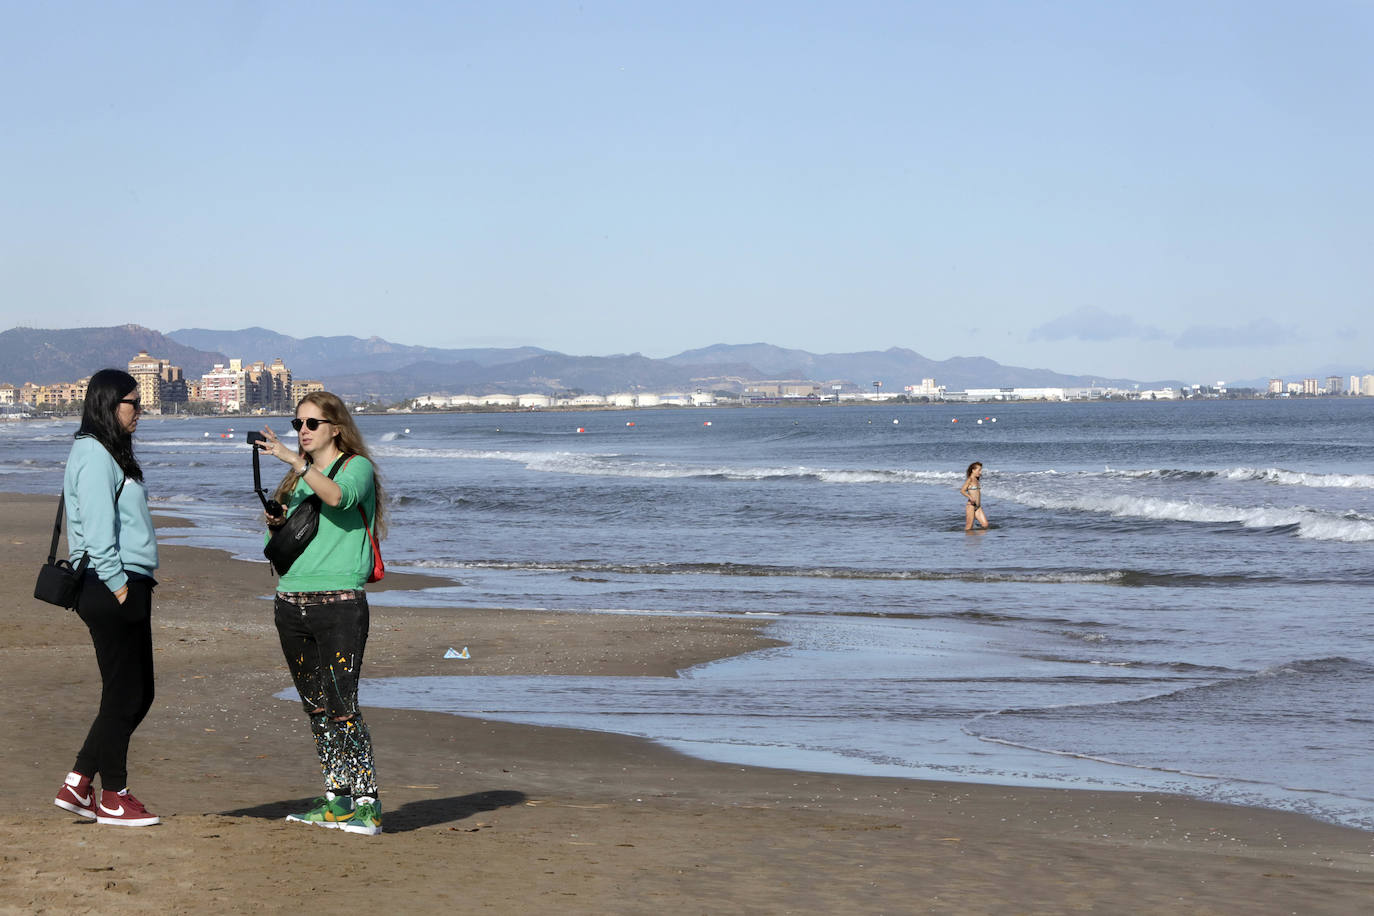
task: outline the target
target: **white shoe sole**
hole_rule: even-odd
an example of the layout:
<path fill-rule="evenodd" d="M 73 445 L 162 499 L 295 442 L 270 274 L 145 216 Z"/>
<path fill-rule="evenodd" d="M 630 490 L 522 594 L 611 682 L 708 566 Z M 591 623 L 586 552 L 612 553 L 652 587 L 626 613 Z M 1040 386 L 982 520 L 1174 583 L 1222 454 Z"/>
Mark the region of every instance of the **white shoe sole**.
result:
<path fill-rule="evenodd" d="M 96 823 L 117 826 L 138 827 L 156 825 L 160 823 L 160 818 L 156 816 L 135 819 L 115 818 L 96 816 Z"/>
<path fill-rule="evenodd" d="M 356 826 L 348 824 L 337 825 L 346 832 L 363 835 L 379 835 L 383 832 L 381 827 L 370 827 Z"/>
<path fill-rule="evenodd" d="M 97 818 L 94 811 L 88 808 L 83 808 L 77 804 L 59 799 L 54 799 L 54 804 L 59 807 L 79 816 L 91 819 Z"/>
<path fill-rule="evenodd" d="M 331 829 L 340 829 L 344 824 L 331 822 L 307 820 L 296 816 L 288 815 L 283 819 L 290 823 L 299 823 L 304 825 L 321 827 Z"/>

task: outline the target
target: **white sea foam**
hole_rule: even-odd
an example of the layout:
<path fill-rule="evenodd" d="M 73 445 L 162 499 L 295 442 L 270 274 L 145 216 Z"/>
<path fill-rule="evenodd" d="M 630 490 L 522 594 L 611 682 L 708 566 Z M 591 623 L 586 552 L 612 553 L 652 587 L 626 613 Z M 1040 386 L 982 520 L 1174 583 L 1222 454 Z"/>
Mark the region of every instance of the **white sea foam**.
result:
<path fill-rule="evenodd" d="M 1324 488 L 1374 489 L 1374 475 L 1368 474 L 1320 473 L 1289 470 L 1280 468 L 1256 468 L 1244 466 L 1217 470 L 1149 469 L 1106 469 L 1101 476 L 1130 479 L 1219 479 L 1242 482 L 1251 481 L 1268 483 L 1277 485 Z"/>
<path fill-rule="evenodd" d="M 1368 474 L 1314 473 L 1285 470 L 1277 468 L 1256 469 L 1240 467 L 1219 472 L 1221 476 L 1231 480 L 1254 480 L 1283 485 L 1325 488 L 1345 488 L 1374 489 L 1374 475 Z"/>
<path fill-rule="evenodd" d="M 651 479 L 715 478 L 744 481 L 811 478 L 830 483 L 846 484 L 897 483 L 945 483 L 960 480 L 962 475 L 954 472 L 895 469 L 852 469 L 802 466 L 695 465 L 670 461 L 659 462 L 628 458 L 618 453 L 590 453 L 563 451 L 532 451 L 465 449 L 426 449 L 403 446 L 383 445 L 374 450 L 379 457 L 463 460 L 494 460 L 514 462 L 534 471 L 592 476 Z"/>
<path fill-rule="evenodd" d="M 1305 507 L 1241 507 L 1203 503 L 1192 500 L 1175 500 L 1127 495 L 1106 495 L 1096 494 L 1056 496 L 1022 491 L 1002 494 L 1013 501 L 1032 508 L 1078 511 L 1107 514 L 1115 517 L 1202 523 L 1230 523 L 1256 529 L 1293 527 L 1298 537 L 1349 542 L 1374 542 L 1374 519 L 1322 511 Z"/>

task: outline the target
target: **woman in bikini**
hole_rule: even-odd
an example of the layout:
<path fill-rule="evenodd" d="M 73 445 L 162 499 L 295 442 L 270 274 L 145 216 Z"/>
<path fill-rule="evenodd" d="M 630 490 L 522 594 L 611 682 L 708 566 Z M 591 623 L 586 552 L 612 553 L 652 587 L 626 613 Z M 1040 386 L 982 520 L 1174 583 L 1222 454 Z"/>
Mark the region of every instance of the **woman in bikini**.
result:
<path fill-rule="evenodd" d="M 969 465 L 966 474 L 966 479 L 959 492 L 966 497 L 966 518 L 965 531 L 972 530 L 976 521 L 981 524 L 984 530 L 990 526 L 981 505 L 981 490 L 980 485 L 983 466 L 981 462 L 976 461 Z"/>

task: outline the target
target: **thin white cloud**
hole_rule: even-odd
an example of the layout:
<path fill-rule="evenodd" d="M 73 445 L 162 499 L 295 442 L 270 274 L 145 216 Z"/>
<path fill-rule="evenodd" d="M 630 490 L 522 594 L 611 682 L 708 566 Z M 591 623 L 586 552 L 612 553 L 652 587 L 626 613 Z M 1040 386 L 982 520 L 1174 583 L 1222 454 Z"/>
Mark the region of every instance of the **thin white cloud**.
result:
<path fill-rule="evenodd" d="M 1130 315 L 1115 315 L 1097 307 L 1087 306 L 1032 329 L 1028 335 L 1031 340 L 1059 341 L 1072 339 L 1095 342 L 1099 342 L 1120 339 L 1160 340 L 1169 337 L 1163 331 L 1152 326 L 1139 324 Z"/>

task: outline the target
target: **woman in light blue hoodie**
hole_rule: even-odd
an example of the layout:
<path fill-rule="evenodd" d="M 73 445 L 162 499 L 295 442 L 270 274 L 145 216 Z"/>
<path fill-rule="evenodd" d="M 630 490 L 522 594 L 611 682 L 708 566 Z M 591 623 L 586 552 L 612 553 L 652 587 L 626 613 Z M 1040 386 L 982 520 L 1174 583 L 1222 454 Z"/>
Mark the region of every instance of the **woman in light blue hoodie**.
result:
<path fill-rule="evenodd" d="M 127 789 L 127 754 L 130 737 L 152 705 L 154 684 L 150 612 L 159 554 L 140 467 L 133 454 L 132 439 L 141 411 L 137 381 L 118 369 L 102 369 L 90 378 L 81 424 L 67 461 L 63 492 L 67 517 L 67 538 L 74 565 L 83 554 L 90 558 L 76 611 L 90 631 L 102 679 L 101 705 L 85 741 L 54 802 L 57 806 L 105 825 L 146 826 L 160 822 Z M 91 781 L 99 773 L 101 786 L 98 799 Z"/>

